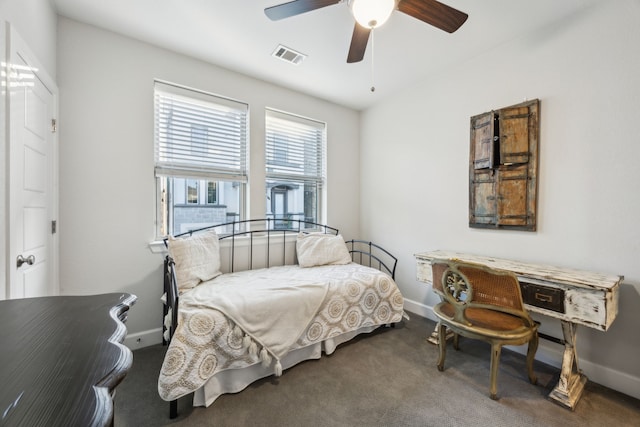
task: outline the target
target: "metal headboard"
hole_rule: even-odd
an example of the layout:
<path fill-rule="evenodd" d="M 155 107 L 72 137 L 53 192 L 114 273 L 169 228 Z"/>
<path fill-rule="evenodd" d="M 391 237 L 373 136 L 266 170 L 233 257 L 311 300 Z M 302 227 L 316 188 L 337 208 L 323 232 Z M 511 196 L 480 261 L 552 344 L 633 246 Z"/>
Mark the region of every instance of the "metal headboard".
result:
<path fill-rule="evenodd" d="M 249 269 L 252 269 L 254 260 L 253 251 L 254 237 L 266 237 L 266 261 L 267 267 L 271 266 L 271 239 L 278 236 L 283 237 L 304 232 L 322 232 L 326 234 L 338 235 L 339 229 L 310 221 L 294 219 L 283 220 L 270 218 L 263 219 L 254 219 L 235 221 L 210 226 L 191 230 L 174 236 L 179 237 L 190 236 L 196 233 L 214 229 L 220 240 L 231 240 L 230 254 L 231 260 L 230 272 L 234 272 L 236 265 L 235 261 L 236 247 L 236 239 L 247 235 L 249 239 Z M 282 253 L 283 265 L 286 261 L 286 245 L 282 244 Z M 167 246 L 167 238 L 164 239 L 165 246 Z"/>

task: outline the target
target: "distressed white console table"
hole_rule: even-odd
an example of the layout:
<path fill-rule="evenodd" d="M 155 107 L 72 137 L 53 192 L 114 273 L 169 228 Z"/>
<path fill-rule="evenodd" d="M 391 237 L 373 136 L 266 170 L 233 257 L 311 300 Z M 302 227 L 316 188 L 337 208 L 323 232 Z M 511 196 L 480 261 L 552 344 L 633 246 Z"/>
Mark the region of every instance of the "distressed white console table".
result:
<path fill-rule="evenodd" d="M 618 301 L 619 287 L 624 278 L 617 275 L 605 275 L 597 273 L 515 261 L 448 251 L 439 250 L 415 254 L 417 265 L 417 280 L 432 285 L 432 276 L 431 261 L 436 259 L 445 260 L 456 260 L 477 263 L 501 270 L 511 271 L 518 277 L 525 305 L 529 311 L 561 320 L 564 340 L 553 340 L 565 345 L 559 382 L 549 395 L 550 399 L 573 411 L 581 395 L 587 378 L 578 367 L 578 357 L 576 347 L 576 329 L 578 324 L 604 331 L 610 327 L 618 312 Z M 433 336 L 428 341 L 437 344 Z"/>

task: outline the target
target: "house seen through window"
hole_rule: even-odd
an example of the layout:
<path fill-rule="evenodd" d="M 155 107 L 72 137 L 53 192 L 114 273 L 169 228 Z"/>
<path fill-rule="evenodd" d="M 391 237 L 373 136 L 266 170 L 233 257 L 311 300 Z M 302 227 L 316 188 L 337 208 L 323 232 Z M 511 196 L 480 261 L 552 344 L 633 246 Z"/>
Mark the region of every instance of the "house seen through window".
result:
<path fill-rule="evenodd" d="M 155 172 L 157 183 L 157 236 L 176 235 L 190 230 L 228 222 L 243 217 L 247 179 L 247 127 L 248 105 L 243 103 L 202 92 L 157 81 L 154 88 L 155 107 Z"/>
<path fill-rule="evenodd" d="M 291 220 L 303 220 L 317 223 L 321 222 L 320 213 L 325 174 L 325 124 L 317 121 L 278 111 L 267 109 L 266 114 L 266 139 L 265 144 L 266 156 L 266 199 L 267 217 L 275 219 L 275 228 L 288 228 L 298 224 L 292 224 Z"/>

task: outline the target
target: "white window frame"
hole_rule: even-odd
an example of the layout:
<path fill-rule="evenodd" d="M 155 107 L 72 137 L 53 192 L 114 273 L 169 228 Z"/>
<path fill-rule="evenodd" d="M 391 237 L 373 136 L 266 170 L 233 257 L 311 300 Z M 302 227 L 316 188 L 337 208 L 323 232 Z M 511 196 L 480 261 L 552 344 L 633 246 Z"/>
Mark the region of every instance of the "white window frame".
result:
<path fill-rule="evenodd" d="M 327 126 L 325 122 L 278 110 L 267 108 L 265 112 L 265 192 L 269 194 L 268 181 L 278 181 L 284 183 L 303 183 L 315 185 L 316 191 L 315 217 L 306 219 L 318 223 L 324 223 L 323 207 L 326 195 L 325 189 L 326 181 L 326 162 Z M 277 142 L 275 135 L 284 136 L 281 140 Z"/>
<path fill-rule="evenodd" d="M 166 188 L 165 183 L 174 181 L 166 178 L 182 178 L 217 182 L 226 181 L 240 184 L 238 213 L 241 219 L 245 219 L 247 206 L 248 182 L 249 109 L 248 104 L 232 99 L 163 81 L 155 80 L 154 85 L 154 152 L 157 202 L 156 207 L 156 238 L 163 238 L 172 233 L 171 224 L 167 212 L 173 202 L 169 196 L 172 189 Z M 205 126 L 210 130 L 194 143 L 192 126 Z"/>

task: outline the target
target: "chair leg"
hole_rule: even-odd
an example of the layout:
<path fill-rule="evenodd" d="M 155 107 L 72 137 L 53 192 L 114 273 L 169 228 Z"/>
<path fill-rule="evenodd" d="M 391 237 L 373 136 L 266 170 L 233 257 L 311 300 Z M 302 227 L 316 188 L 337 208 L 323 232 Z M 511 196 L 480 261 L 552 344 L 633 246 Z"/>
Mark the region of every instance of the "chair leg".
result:
<path fill-rule="evenodd" d="M 537 331 L 532 337 L 528 345 L 527 358 L 526 360 L 529 379 L 531 384 L 537 384 L 537 378 L 533 369 L 533 365 L 535 356 L 537 350 L 539 339 Z"/>
<path fill-rule="evenodd" d="M 491 363 L 490 370 L 490 398 L 494 400 L 498 400 L 497 393 L 497 376 L 500 357 L 501 351 L 501 345 L 499 344 L 492 343 Z"/>
<path fill-rule="evenodd" d="M 459 334 L 455 333 L 454 332 L 453 341 L 453 345 L 455 350 L 459 350 Z"/>
<path fill-rule="evenodd" d="M 437 367 L 439 371 L 444 371 L 444 363 L 446 352 L 446 326 L 441 323 L 438 324 L 439 358 L 437 363 Z"/>

